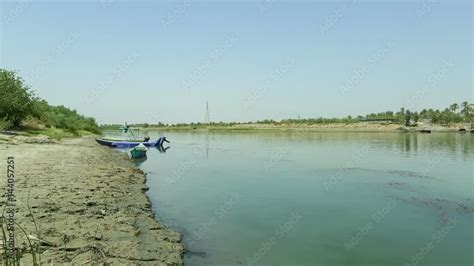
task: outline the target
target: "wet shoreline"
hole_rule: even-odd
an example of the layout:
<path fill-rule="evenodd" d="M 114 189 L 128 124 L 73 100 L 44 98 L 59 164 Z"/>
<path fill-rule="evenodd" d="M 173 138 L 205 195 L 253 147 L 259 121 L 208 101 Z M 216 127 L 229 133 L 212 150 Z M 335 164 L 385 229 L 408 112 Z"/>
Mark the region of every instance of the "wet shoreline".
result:
<path fill-rule="evenodd" d="M 96 144 L 93 137 L 87 137 L 55 141 L 44 138 L 1 135 L 3 140 L 0 144 L 0 155 L 5 158 L 11 156 L 15 157 L 16 169 L 15 197 L 16 201 L 16 222 L 24 228 L 29 238 L 38 249 L 36 256 L 43 263 L 63 263 L 84 264 L 88 263 L 125 264 L 181 265 L 184 251 L 180 234 L 167 228 L 156 220 L 152 211 L 150 201 L 147 195 L 146 176 L 142 171 L 134 167 L 124 154 Z M 17 247 L 22 247 L 25 251 L 29 248 L 27 236 L 16 230 Z M 32 255 L 24 252 L 21 263 L 28 264 L 32 263 Z M 7 178 L 1 178 L 0 185 L 5 188 Z M 6 203 L 6 198 L 2 197 L 2 205 Z"/>

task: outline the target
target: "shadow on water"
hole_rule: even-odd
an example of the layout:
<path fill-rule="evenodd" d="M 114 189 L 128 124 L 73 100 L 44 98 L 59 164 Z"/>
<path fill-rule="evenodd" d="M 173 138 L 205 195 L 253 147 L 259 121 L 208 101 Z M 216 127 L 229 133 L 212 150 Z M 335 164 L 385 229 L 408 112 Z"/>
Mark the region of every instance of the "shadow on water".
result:
<path fill-rule="evenodd" d="M 384 186 L 386 185 L 391 189 L 387 191 L 391 197 L 403 203 L 415 206 L 421 208 L 427 208 L 436 216 L 439 225 L 445 225 L 450 221 L 450 217 L 458 219 L 467 218 L 472 218 L 474 213 L 474 199 L 461 197 L 454 197 L 446 195 L 434 193 L 433 189 L 430 189 L 433 184 L 431 181 L 440 181 L 445 182 L 449 181 L 435 177 L 429 176 L 414 171 L 396 170 L 378 170 L 363 168 L 344 168 L 347 174 L 345 177 L 358 177 L 361 179 L 374 178 L 378 180 L 379 185 Z M 419 179 L 420 183 L 413 183 L 414 179 Z M 354 172 L 358 172 L 363 174 L 354 174 Z M 406 179 L 399 179 L 403 177 Z M 370 174 L 376 174 L 371 176 Z M 377 182 L 371 182 L 374 184 Z M 383 187 L 377 187 L 383 189 Z"/>
<path fill-rule="evenodd" d="M 348 168 L 340 168 L 334 169 L 334 172 L 341 171 L 364 171 L 389 175 L 393 175 L 397 176 L 413 178 L 428 179 L 443 181 L 445 181 L 439 178 L 426 175 L 422 173 L 412 171 L 402 170 L 379 170 L 366 168 L 356 167 L 350 167 Z"/>
<path fill-rule="evenodd" d="M 193 257 L 194 256 L 202 258 L 206 258 L 207 257 L 207 253 L 206 252 L 196 251 L 186 250 L 185 253 L 186 257 L 189 258 Z"/>

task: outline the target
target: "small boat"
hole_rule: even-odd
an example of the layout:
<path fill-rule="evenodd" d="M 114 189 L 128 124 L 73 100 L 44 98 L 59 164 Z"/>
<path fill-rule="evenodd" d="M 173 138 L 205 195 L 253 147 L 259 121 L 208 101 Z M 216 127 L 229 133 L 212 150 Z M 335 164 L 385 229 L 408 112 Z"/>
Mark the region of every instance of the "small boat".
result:
<path fill-rule="evenodd" d="M 418 131 L 421 133 L 430 133 L 433 131 L 429 129 L 423 129 Z"/>
<path fill-rule="evenodd" d="M 111 141 L 121 141 L 138 142 L 143 142 L 144 140 L 143 138 L 139 138 L 121 137 L 116 137 L 104 136 L 106 137 L 101 137 L 101 139 Z"/>
<path fill-rule="evenodd" d="M 146 153 L 148 149 L 143 144 L 139 144 L 139 145 L 131 149 L 130 152 L 132 158 L 141 158 L 146 157 Z"/>
<path fill-rule="evenodd" d="M 132 148 L 137 146 L 142 143 L 145 147 L 156 147 L 162 145 L 165 140 L 165 137 L 160 137 L 162 138 L 147 141 L 143 140 L 132 141 L 126 140 L 110 140 L 102 138 L 98 138 L 97 137 L 96 142 L 102 145 L 103 145 L 116 148 Z"/>
<path fill-rule="evenodd" d="M 149 141 L 150 138 L 146 136 L 144 137 L 140 137 L 140 129 L 138 128 L 129 127 L 125 122 L 125 126 L 118 128 L 118 131 L 121 132 L 120 135 L 116 136 L 117 135 L 109 136 L 102 136 L 99 140 L 114 142 L 145 142 Z M 108 144 L 104 144 L 102 145 L 106 145 Z"/>

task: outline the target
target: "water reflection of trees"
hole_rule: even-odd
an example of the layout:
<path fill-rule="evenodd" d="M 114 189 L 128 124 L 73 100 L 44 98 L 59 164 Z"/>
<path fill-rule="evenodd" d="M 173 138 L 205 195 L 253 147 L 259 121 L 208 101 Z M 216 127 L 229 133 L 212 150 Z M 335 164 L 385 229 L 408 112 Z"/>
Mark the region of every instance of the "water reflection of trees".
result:
<path fill-rule="evenodd" d="M 470 134 L 450 133 L 436 133 L 430 134 L 408 133 L 403 134 L 403 141 L 399 143 L 399 149 L 407 154 L 407 156 L 419 152 L 430 152 L 438 154 L 441 153 L 454 157 L 460 157 L 464 159 L 472 158 L 474 155 L 474 141 L 473 143 L 474 136 Z M 395 137 L 392 141 L 398 141 Z M 390 141 L 388 138 L 387 141 Z"/>
<path fill-rule="evenodd" d="M 446 154 L 453 157 L 460 157 L 464 159 L 474 158 L 474 134 L 470 133 L 456 133 L 452 132 L 446 133 L 433 133 L 429 134 L 417 133 L 382 132 L 378 133 L 364 132 L 270 132 L 264 133 L 257 133 L 258 138 L 262 138 L 266 141 L 270 141 L 281 142 L 284 138 L 292 144 L 298 143 L 303 144 L 312 145 L 319 142 L 333 142 L 337 144 L 345 145 L 352 142 L 361 145 L 368 145 L 376 149 L 384 148 L 390 151 L 397 152 L 402 152 L 409 156 L 416 154 L 420 152 L 427 153 Z"/>
<path fill-rule="evenodd" d="M 448 156 L 455 156 L 464 159 L 470 159 L 474 158 L 474 134 L 470 133 L 433 133 L 429 134 L 415 133 L 387 132 L 306 132 L 290 131 L 286 132 L 266 131 L 250 131 L 248 132 L 217 132 L 195 133 L 178 133 L 186 135 L 200 135 L 201 140 L 206 153 L 206 157 L 209 158 L 210 142 L 217 138 L 221 141 L 229 140 L 233 142 L 236 138 L 243 142 L 247 141 L 251 142 L 255 141 L 267 143 L 273 146 L 285 146 L 302 145 L 315 146 L 320 143 L 343 146 L 353 145 L 354 146 L 367 146 L 374 149 L 384 149 L 388 152 L 405 153 L 407 157 L 420 153 L 446 154 Z M 155 134 L 149 132 L 150 136 Z"/>

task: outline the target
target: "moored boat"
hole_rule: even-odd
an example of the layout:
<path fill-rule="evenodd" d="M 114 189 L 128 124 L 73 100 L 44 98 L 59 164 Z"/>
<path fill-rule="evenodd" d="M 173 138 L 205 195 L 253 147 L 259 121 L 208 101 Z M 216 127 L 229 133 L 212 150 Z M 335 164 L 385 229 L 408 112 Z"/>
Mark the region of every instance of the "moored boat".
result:
<path fill-rule="evenodd" d="M 130 150 L 131 157 L 134 158 L 141 158 L 146 157 L 146 153 L 148 149 L 142 144 L 140 144 Z"/>
<path fill-rule="evenodd" d="M 122 135 L 103 136 L 99 139 L 106 142 L 138 142 L 136 143 L 146 142 L 150 140 L 151 139 L 147 136 L 143 137 L 140 137 L 140 130 L 139 128 L 135 128 L 129 127 L 126 123 L 125 126 L 119 128 L 118 131 L 122 134 L 127 134 L 125 135 L 126 136 Z M 101 143 L 101 144 L 111 146 L 106 143 Z"/>
<path fill-rule="evenodd" d="M 143 142 L 144 140 L 143 138 L 139 138 L 121 137 L 116 137 L 104 136 L 106 137 L 101 137 L 101 139 L 111 141 L 121 141 L 138 142 Z"/>
<path fill-rule="evenodd" d="M 161 138 L 152 140 L 144 141 L 146 140 L 136 141 L 121 140 L 115 141 L 117 140 L 111 140 L 104 138 L 98 138 L 97 137 L 96 142 L 102 145 L 118 148 L 132 148 L 137 146 L 142 143 L 145 147 L 151 147 L 158 146 L 162 145 L 165 139 L 164 137 Z"/>

